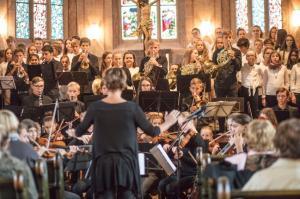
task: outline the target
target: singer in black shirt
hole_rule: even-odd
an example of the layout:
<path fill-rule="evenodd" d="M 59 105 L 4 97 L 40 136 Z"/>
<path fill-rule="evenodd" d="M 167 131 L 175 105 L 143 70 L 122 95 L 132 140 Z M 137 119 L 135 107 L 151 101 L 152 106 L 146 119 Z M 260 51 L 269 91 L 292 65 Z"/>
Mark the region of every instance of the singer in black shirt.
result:
<path fill-rule="evenodd" d="M 32 79 L 31 86 L 30 86 L 32 93 L 27 96 L 25 96 L 22 100 L 22 106 L 31 107 L 37 107 L 43 105 L 50 104 L 52 103 L 52 99 L 49 97 L 45 95 L 43 95 L 44 85 L 45 84 L 44 80 L 40 77 L 35 77 Z"/>

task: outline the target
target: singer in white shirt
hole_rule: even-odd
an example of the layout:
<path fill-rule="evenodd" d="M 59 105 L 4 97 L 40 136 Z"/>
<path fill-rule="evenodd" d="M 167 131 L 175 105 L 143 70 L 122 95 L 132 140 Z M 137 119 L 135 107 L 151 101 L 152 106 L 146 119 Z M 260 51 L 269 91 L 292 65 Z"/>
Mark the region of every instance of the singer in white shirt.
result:
<path fill-rule="evenodd" d="M 262 84 L 263 72 L 260 68 L 259 65 L 255 64 L 256 62 L 256 54 L 253 50 L 249 50 L 246 54 L 247 63 L 245 63 L 241 69 L 241 84 L 240 93 L 241 97 L 244 97 L 244 106 L 246 111 L 245 112 L 254 117 L 256 117 L 258 112 L 258 89 Z"/>

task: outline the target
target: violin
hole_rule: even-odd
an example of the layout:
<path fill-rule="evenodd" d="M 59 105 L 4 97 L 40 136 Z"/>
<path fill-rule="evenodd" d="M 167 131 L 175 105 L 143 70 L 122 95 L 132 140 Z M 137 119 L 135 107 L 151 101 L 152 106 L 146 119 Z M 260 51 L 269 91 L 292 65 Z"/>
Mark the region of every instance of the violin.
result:
<path fill-rule="evenodd" d="M 189 130 L 184 136 L 181 140 L 180 144 L 179 142 L 179 147 L 182 148 L 183 148 L 189 143 L 190 139 L 196 135 L 197 133 L 197 131 L 191 130 Z"/>

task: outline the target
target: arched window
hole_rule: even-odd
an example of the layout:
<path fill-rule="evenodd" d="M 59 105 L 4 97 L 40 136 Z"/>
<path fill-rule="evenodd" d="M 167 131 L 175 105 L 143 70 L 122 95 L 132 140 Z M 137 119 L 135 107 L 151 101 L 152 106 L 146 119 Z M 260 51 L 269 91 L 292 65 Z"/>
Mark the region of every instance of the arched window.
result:
<path fill-rule="evenodd" d="M 152 22 L 152 39 L 177 39 L 177 11 L 176 0 L 160 0 L 159 4 L 156 3 L 151 6 L 151 12 L 150 14 Z M 122 36 L 122 40 L 135 40 L 139 38 L 136 33 L 138 26 L 138 9 L 135 3 L 129 0 L 121 0 L 121 10 Z M 154 1 L 150 1 L 150 3 Z"/>
<path fill-rule="evenodd" d="M 63 11 L 63 0 L 16 0 L 16 38 L 20 38 L 27 39 L 39 37 L 42 38 L 55 39 L 64 38 Z"/>
<path fill-rule="evenodd" d="M 258 25 L 266 32 L 268 32 L 271 27 L 275 26 L 278 28 L 282 28 L 282 13 L 281 0 L 236 0 L 236 28 L 240 28 L 238 27 L 244 28 L 247 32 L 252 25 Z"/>

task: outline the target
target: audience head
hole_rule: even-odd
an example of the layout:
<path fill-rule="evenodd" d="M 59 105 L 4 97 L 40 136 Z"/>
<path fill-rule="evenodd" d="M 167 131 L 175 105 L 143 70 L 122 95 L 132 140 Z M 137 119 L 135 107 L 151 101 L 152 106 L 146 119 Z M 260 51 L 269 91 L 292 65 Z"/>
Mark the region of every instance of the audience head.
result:
<path fill-rule="evenodd" d="M 279 150 L 280 154 L 280 156 L 284 158 L 295 159 L 299 159 L 300 157 L 300 144 L 299 146 L 300 140 L 300 120 L 298 119 L 290 119 L 280 123 L 278 127 L 277 132 L 274 138 L 274 144 L 275 148 Z"/>
<path fill-rule="evenodd" d="M 37 49 L 35 45 L 32 44 L 28 47 L 27 52 L 27 56 L 33 54 L 37 54 Z"/>
<path fill-rule="evenodd" d="M 261 110 L 259 115 L 258 119 L 266 120 L 270 121 L 275 128 L 276 128 L 278 124 L 276 116 L 274 110 L 271 108 L 265 108 Z"/>
<path fill-rule="evenodd" d="M 116 91 L 124 90 L 127 86 L 126 82 L 127 80 L 126 74 L 122 68 L 111 68 L 106 71 L 105 76 L 103 79 L 104 83 L 109 91 L 113 92 Z"/>
<path fill-rule="evenodd" d="M 245 29 L 243 28 L 238 28 L 237 31 L 237 39 L 246 38 L 246 34 L 247 34 Z"/>
<path fill-rule="evenodd" d="M 299 53 L 298 49 L 292 49 L 289 54 L 287 64 L 287 68 L 291 70 L 293 66 L 294 65 L 298 63 L 299 63 Z"/>
<path fill-rule="evenodd" d="M 9 134 L 12 133 L 17 133 L 19 124 L 18 118 L 16 117 L 14 113 L 8 110 L 3 109 L 1 110 L 0 111 L 0 123 L 4 128 L 5 132 Z"/>
<path fill-rule="evenodd" d="M 249 149 L 258 152 L 263 152 L 270 151 L 274 150 L 273 143 L 273 139 L 275 135 L 276 131 L 275 127 L 272 125 L 270 121 L 266 120 L 258 120 L 256 119 L 254 120 L 248 124 L 246 132 L 244 137 L 246 142 Z"/>
<path fill-rule="evenodd" d="M 36 96 L 41 96 L 43 94 L 44 88 L 44 83 L 45 85 L 43 78 L 37 76 L 33 78 L 31 82 L 31 87 L 32 93 Z"/>

